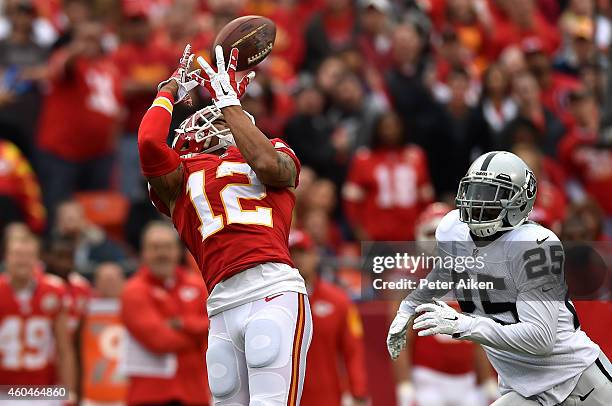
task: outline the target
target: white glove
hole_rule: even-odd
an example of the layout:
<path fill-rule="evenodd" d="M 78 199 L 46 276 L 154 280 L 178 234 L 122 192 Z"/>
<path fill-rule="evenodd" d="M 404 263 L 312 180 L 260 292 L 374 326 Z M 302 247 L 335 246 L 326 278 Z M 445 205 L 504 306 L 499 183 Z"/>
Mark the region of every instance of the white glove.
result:
<path fill-rule="evenodd" d="M 397 359 L 406 345 L 406 334 L 409 323 L 414 317 L 414 316 L 400 309 L 396 315 L 390 326 L 387 338 L 387 348 L 390 355 L 393 360 Z"/>
<path fill-rule="evenodd" d="M 191 103 L 191 99 L 189 97 L 189 91 L 198 86 L 198 82 L 188 76 L 188 73 L 195 55 L 191 54 L 191 48 L 190 44 L 187 44 L 179 63 L 179 68 L 177 68 L 170 78 L 158 84 L 157 90 L 160 91 L 162 87 L 171 81 L 175 81 L 178 85 L 178 90 L 176 99 L 173 104 L 177 104 L 184 100 L 189 104 Z M 199 70 L 194 72 L 197 76 Z"/>
<path fill-rule="evenodd" d="M 417 313 L 424 312 L 414 320 L 413 330 L 423 330 L 418 332 L 418 336 L 428 336 L 436 334 L 446 334 L 451 335 L 467 331 L 472 319 L 472 318 L 463 314 L 458 312 L 443 301 L 436 300 L 434 303 L 422 304 L 415 309 Z"/>
<path fill-rule="evenodd" d="M 396 387 L 396 400 L 397 406 L 412 406 L 414 402 L 416 397 L 414 388 L 412 384 L 408 381 L 404 381 L 399 383 Z"/>
<path fill-rule="evenodd" d="M 239 99 L 244 93 L 248 85 L 255 75 L 255 72 L 251 72 L 244 77 L 240 82 L 237 82 L 235 76 L 238 57 L 238 48 L 232 48 L 230 54 L 230 59 L 229 64 L 226 70 L 222 47 L 218 45 L 215 49 L 215 53 L 217 66 L 217 71 L 214 70 L 204 58 L 198 56 L 197 60 L 204 72 L 201 78 L 196 72 L 189 77 L 195 80 L 209 91 L 215 105 L 220 109 L 230 106 L 240 105 Z"/>

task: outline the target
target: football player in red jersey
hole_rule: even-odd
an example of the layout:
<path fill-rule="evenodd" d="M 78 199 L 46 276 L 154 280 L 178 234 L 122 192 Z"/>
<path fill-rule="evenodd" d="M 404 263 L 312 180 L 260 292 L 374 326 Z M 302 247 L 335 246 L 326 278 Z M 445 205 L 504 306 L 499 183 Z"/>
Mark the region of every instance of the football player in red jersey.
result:
<path fill-rule="evenodd" d="M 67 317 L 64 306 L 65 290 L 63 282 L 55 276 L 39 272 L 39 245 L 34 236 L 27 234 L 11 237 L 5 244 L 5 271 L 0 277 L 0 382 L 5 385 L 53 385 L 59 383 L 66 385 L 69 391 L 75 389 L 75 361 L 67 327 Z"/>
<path fill-rule="evenodd" d="M 209 348 L 207 355 L 209 383 L 216 404 L 298 405 L 303 384 L 306 355 L 311 337 L 311 315 L 304 281 L 291 261 L 288 246 L 288 236 L 295 199 L 293 189 L 297 186 L 300 164 L 293 151 L 280 139 L 269 140 L 254 124 L 252 117 L 242 110 L 239 100 L 252 77 L 252 72 L 237 83 L 235 76 L 238 49 L 232 49 L 227 71 L 221 47 L 216 48 L 217 71 L 213 70 L 203 58 L 197 58 L 204 71 L 201 78 L 196 71 L 188 73 L 193 57 L 188 44 L 181 60 L 181 65 L 171 78 L 160 84 L 158 95 L 142 120 L 138 137 L 142 170 L 151 185 L 151 197 L 157 208 L 171 218 L 183 241 L 197 262 L 210 293 L 207 306 L 210 319 Z M 166 143 L 174 104 L 186 99 L 189 91 L 200 83 L 210 92 L 214 103 L 198 111 L 184 121 L 176 132 L 172 149 Z"/>
<path fill-rule="evenodd" d="M 347 218 L 359 240 L 390 241 L 408 241 L 414 238 L 414 224 L 418 215 L 433 198 L 433 189 L 430 182 L 427 159 L 423 149 L 415 145 L 405 145 L 405 135 L 400 118 L 397 114 L 389 112 L 380 116 L 370 147 L 361 149 L 356 152 L 350 167 L 347 180 L 342 190 Z M 401 223 L 403 227 L 397 227 Z"/>
<path fill-rule="evenodd" d="M 48 242 L 46 252 L 45 260 L 47 273 L 57 276 L 64 282 L 69 303 L 68 312 L 68 325 L 70 333 L 73 334 L 77 331 L 87 309 L 87 304 L 92 295 L 92 290 L 89 281 L 75 270 L 74 259 L 74 255 L 76 243 L 73 238 L 61 236 L 55 236 Z"/>

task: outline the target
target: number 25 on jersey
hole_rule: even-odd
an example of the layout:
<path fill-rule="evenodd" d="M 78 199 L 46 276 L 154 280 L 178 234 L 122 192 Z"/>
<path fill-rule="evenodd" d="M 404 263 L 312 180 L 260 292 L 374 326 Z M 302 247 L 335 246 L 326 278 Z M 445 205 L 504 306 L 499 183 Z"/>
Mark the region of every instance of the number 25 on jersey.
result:
<path fill-rule="evenodd" d="M 258 206 L 253 210 L 243 210 L 240 199 L 261 200 L 266 197 L 266 188 L 260 181 L 247 163 L 224 161 L 217 167 L 216 178 L 221 178 L 237 174 L 245 175 L 249 183 L 229 183 L 218 194 L 224 209 L 224 215 L 214 215 L 209 198 L 216 198 L 216 196 L 207 196 L 205 188 L 205 175 L 203 170 L 194 173 L 189 176 L 187 184 L 187 191 L 201 223 L 199 229 L 203 240 L 221 230 L 225 226 L 233 223 L 261 225 L 273 228 L 272 209 L 268 207 Z"/>

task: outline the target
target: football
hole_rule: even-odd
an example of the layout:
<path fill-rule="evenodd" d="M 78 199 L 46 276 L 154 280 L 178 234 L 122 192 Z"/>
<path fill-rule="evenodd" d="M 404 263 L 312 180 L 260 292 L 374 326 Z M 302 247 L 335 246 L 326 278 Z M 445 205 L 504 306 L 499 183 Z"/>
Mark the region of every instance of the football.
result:
<path fill-rule="evenodd" d="M 226 63 L 229 59 L 229 54 L 232 48 L 238 48 L 239 52 L 237 67 L 237 71 L 245 70 L 253 67 L 262 61 L 269 55 L 273 48 L 276 34 L 276 27 L 273 21 L 265 17 L 253 15 L 249 15 L 235 19 L 222 28 L 215 39 L 212 53 L 214 63 L 214 48 L 218 45 L 222 46 Z"/>

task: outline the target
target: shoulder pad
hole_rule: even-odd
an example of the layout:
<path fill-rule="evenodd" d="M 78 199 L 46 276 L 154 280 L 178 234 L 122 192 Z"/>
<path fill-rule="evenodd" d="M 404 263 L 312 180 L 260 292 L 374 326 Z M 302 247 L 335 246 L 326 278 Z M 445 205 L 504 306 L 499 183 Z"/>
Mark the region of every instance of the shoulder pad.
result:
<path fill-rule="evenodd" d="M 77 286 L 88 287 L 91 285 L 87 279 L 77 272 L 71 272 L 68 278 L 68 281 L 72 284 Z"/>
<path fill-rule="evenodd" d="M 553 242 L 560 241 L 554 232 L 537 223 L 529 221 L 512 230 L 508 234 L 507 241 L 516 242 Z"/>
<path fill-rule="evenodd" d="M 56 287 L 64 287 L 66 282 L 56 275 L 51 274 L 47 273 L 43 273 L 45 274 L 42 274 L 42 278 L 43 282 L 49 285 Z"/>
<path fill-rule="evenodd" d="M 435 235 L 436 241 L 442 242 L 447 241 L 463 241 L 466 237 L 466 230 L 468 230 L 467 225 L 460 221 L 459 216 L 459 210 L 455 209 L 446 214 L 442 219 L 436 229 Z"/>

